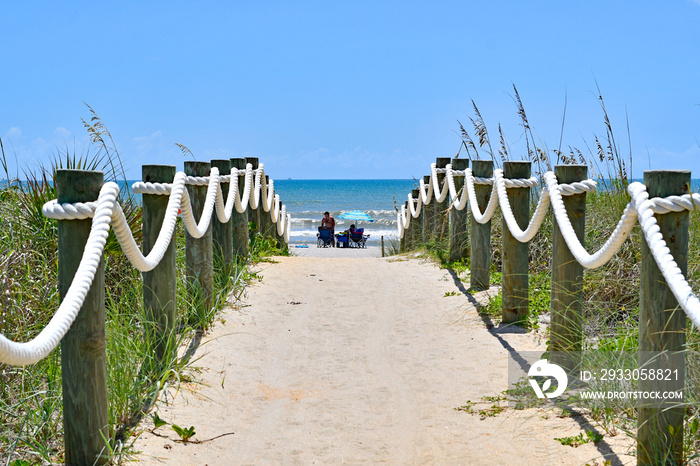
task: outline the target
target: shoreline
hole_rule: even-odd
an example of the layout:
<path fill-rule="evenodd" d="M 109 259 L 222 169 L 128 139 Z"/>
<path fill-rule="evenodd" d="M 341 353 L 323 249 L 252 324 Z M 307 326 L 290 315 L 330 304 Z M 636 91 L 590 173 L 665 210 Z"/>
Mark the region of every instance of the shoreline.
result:
<path fill-rule="evenodd" d="M 318 248 L 315 243 L 307 243 L 295 242 L 289 244 L 289 251 L 292 256 L 304 257 L 327 258 L 357 258 L 382 257 L 381 250 L 381 245 L 367 244 L 367 248 Z M 385 253 L 389 252 L 385 243 Z M 298 246 L 309 246 L 307 247 L 296 247 Z"/>

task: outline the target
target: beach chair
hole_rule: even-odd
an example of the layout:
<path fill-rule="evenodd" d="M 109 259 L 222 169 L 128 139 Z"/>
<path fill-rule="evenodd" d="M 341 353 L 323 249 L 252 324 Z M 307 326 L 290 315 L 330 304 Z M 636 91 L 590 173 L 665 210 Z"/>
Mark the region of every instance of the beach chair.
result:
<path fill-rule="evenodd" d="M 363 233 L 365 229 L 361 228 L 354 231 L 350 233 L 350 238 L 349 245 L 352 247 L 362 248 L 366 248 L 366 241 L 369 237 L 369 234 L 366 235 Z"/>
<path fill-rule="evenodd" d="M 317 240 L 317 247 L 332 247 L 334 242 L 333 231 L 328 227 L 318 227 Z"/>

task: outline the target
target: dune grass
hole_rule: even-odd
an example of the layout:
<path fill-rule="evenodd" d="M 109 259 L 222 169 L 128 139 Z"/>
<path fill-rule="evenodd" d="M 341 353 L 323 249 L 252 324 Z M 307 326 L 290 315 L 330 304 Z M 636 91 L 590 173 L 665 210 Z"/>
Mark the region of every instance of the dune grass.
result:
<path fill-rule="evenodd" d="M 106 180 L 125 180 L 120 156 L 107 129 L 91 108 L 91 119 L 84 122 L 96 152 L 83 156 L 67 153 L 56 157 L 51 167 L 43 167 L 34 172 L 11 175 L 7 169 L 6 154 L 0 140 L 1 160 L 7 182 L 0 186 L 0 266 L 3 270 L 0 280 L 0 333 L 14 341 L 26 341 L 39 334 L 59 306 L 58 285 L 57 223 L 42 216 L 41 206 L 56 196 L 53 179 L 56 168 L 72 168 L 104 171 Z M 105 250 L 106 272 L 106 313 L 108 410 L 111 429 L 105 447 L 117 463 L 129 449 L 134 427 L 151 408 L 160 391 L 169 386 L 191 378 L 189 357 L 178 358 L 176 354 L 168 361 L 153 361 L 153 347 L 143 337 L 147 323 L 142 304 L 142 274 L 130 265 L 111 231 Z M 62 390 L 60 353 L 58 349 L 43 360 L 27 367 L 13 367 L 0 364 L 0 463 L 12 465 L 58 463 L 63 462 Z M 250 269 L 251 264 L 271 254 L 282 254 L 274 240 L 253 237 L 250 256 L 236 264 L 233 270 L 225 270 L 215 263 L 214 306 L 204 310 L 195 296 L 188 292 L 185 280 L 185 260 L 184 231 L 181 221 L 176 229 L 178 282 L 177 297 L 178 327 L 170 346 L 186 347 L 214 323 L 218 311 L 240 298 L 247 283 L 258 278 Z M 138 242 L 141 229 L 141 208 L 124 189 L 119 199 Z"/>
<path fill-rule="evenodd" d="M 514 98 L 522 123 L 527 149 L 524 159 L 533 162 L 533 174 L 541 178 L 544 172 L 552 169 L 552 164 L 588 164 L 590 177 L 598 180 L 598 191 L 587 195 L 585 244 L 588 251 L 597 250 L 611 235 L 630 199 L 627 190 L 632 163 L 632 154 L 623 158 L 601 95 L 597 95 L 603 114 L 605 136 L 595 138 L 594 144 L 587 148 L 587 155 L 573 147 L 567 154 L 558 149 L 550 150 L 535 138 L 519 95 L 515 89 Z M 619 251 L 605 266 L 584 272 L 582 305 L 584 316 L 584 349 L 621 353 L 639 351 L 639 277 L 643 236 L 638 223 Z M 530 314 L 522 324 L 534 330 L 540 330 L 540 323 L 548 323 L 551 288 L 551 260 L 553 229 L 553 216 L 550 209 L 538 233 L 529 244 L 529 284 Z M 474 136 L 460 123 L 461 148 L 469 159 L 493 159 L 495 167 L 512 158 L 499 124 L 499 149 L 494 153 L 481 113 L 474 104 L 475 117 L 470 118 Z M 615 435 L 620 431 L 636 438 L 637 409 L 627 403 L 606 400 L 596 403 L 581 404 L 592 418 L 599 423 L 608 435 Z M 685 461 L 697 461 L 700 456 L 700 401 L 698 395 L 697 359 L 689 362 L 684 433 Z M 700 213 L 691 211 L 687 278 L 693 290 L 700 290 Z M 432 258 L 445 267 L 453 270 L 468 284 L 469 258 L 456 263 L 449 263 L 448 238 L 441 237 L 419 246 L 425 256 Z M 500 284 L 501 268 L 502 218 L 498 209 L 491 222 L 491 283 Z M 497 323 L 501 316 L 501 296 L 499 292 L 481 311 Z M 686 350 L 695 352 L 700 351 L 700 335 L 688 320 Z M 531 208 L 533 212 L 539 194 L 532 189 Z M 544 325 L 545 339 L 549 329 Z"/>

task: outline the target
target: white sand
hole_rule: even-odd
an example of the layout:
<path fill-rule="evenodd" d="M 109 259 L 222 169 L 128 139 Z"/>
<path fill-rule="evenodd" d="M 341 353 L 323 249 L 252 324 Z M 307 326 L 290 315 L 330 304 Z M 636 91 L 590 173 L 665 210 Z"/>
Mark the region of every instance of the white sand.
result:
<path fill-rule="evenodd" d="M 611 464 L 634 463 L 634 458 L 622 455 L 632 443 L 622 434 L 576 448 L 562 445 L 553 438 L 580 434 L 584 418 L 558 418 L 555 413 L 532 409 L 521 411 L 509 409 L 496 416 L 483 418 L 453 409 L 470 401 L 479 402 L 483 396 L 498 396 L 507 386 L 507 347 L 522 350 L 541 348 L 543 343 L 529 334 L 489 331 L 472 304 L 473 298 L 463 295 L 444 297 L 446 292 L 459 290 L 449 272 L 418 260 L 290 257 L 277 259 L 279 263 L 263 265 L 263 281 L 251 288 L 245 306 L 227 312 L 199 350 L 199 384 L 187 384 L 169 404 L 159 403 L 157 409 L 161 418 L 184 427 L 194 426 L 200 441 L 231 432 L 235 434 L 199 444 L 176 443 L 177 436 L 167 425 L 156 430 L 167 439 L 145 431 L 134 445 L 143 464 L 322 464 L 387 462 L 393 464 L 603 464 L 601 454 L 610 452 L 608 445 L 619 454 Z M 153 428 L 149 418 L 142 427 Z M 479 410 L 492 405 L 482 401 Z"/>
<path fill-rule="evenodd" d="M 354 258 L 381 257 L 381 245 L 370 244 L 365 248 L 318 248 L 316 244 L 306 245 L 306 248 L 296 246 L 304 246 L 298 243 L 289 245 L 289 249 L 291 254 L 298 257 L 338 258 Z"/>

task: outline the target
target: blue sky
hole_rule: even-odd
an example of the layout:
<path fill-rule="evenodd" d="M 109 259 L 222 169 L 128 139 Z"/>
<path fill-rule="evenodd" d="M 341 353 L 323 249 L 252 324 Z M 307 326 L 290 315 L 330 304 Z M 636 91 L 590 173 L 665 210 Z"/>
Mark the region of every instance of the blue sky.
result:
<path fill-rule="evenodd" d="M 478 2 L 454 1 L 419 2 L 411 1 L 270 2 L 98 2 L 4 2 L 0 34 L 0 133 L 12 171 L 48 163 L 56 154 L 88 152 L 89 140 L 80 120 L 91 116 L 83 101 L 92 106 L 110 129 L 131 178 L 140 178 L 140 164 L 165 163 L 182 167 L 185 158 L 174 143 L 186 144 L 199 160 L 257 155 L 274 178 L 406 178 L 423 176 L 436 156 L 454 156 L 460 147 L 457 119 L 468 124 L 474 99 L 487 123 L 495 150 L 500 122 L 514 160 L 525 158 L 525 145 L 512 94 L 516 84 L 536 137 L 550 150 L 558 148 L 565 100 L 567 106 L 562 147 L 592 148 L 595 135 L 605 136 L 605 127 L 596 92 L 599 85 L 622 153 L 627 157 L 631 144 L 634 177 L 649 168 L 692 169 L 694 178 L 700 177 L 700 1 Z"/>

